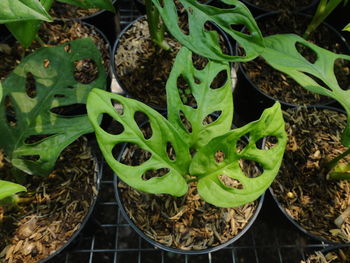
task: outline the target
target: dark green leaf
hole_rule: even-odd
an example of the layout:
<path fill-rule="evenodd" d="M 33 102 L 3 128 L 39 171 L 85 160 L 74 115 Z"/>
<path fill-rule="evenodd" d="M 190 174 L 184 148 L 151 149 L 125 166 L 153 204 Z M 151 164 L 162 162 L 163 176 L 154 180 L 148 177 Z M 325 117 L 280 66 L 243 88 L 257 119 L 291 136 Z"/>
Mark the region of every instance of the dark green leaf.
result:
<path fill-rule="evenodd" d="M 22 63 L 11 73 L 3 83 L 3 99 L 0 106 L 0 147 L 3 148 L 14 166 L 30 174 L 43 175 L 48 175 L 62 150 L 80 136 L 93 130 L 85 114 L 74 116 L 64 116 L 58 113 L 51 112 L 52 108 L 80 104 L 85 104 L 88 92 L 95 87 L 105 89 L 106 74 L 103 66 L 101 56 L 97 48 L 91 39 L 86 38 L 70 42 L 59 46 L 48 48 L 42 48 L 23 59 Z M 81 84 L 74 78 L 75 62 L 84 59 L 90 59 L 94 61 L 98 70 L 98 78 L 89 84 Z M 35 86 L 34 93 L 28 93 L 26 86 Z M 65 51 L 65 45 L 70 45 L 70 52 Z M 28 141 L 34 137 L 41 140 Z M 32 80 L 27 78 L 32 74 Z"/>
<path fill-rule="evenodd" d="M 265 192 L 272 182 L 277 174 L 281 163 L 287 139 L 284 127 L 284 123 L 279 103 L 275 103 L 273 107 L 265 110 L 259 120 L 248 124 L 242 127 L 231 131 L 219 137 L 213 139 L 195 155 L 190 167 L 190 175 L 198 177 L 198 192 L 203 199 L 207 202 L 222 207 L 234 207 L 239 206 L 256 199 Z M 261 175 L 254 178 L 250 178 L 243 173 L 239 165 L 240 159 L 254 161 L 260 164 L 263 170 Z M 266 150 L 258 149 L 256 145 L 257 141 L 267 136 L 275 136 L 278 141 L 276 145 L 270 149 Z M 220 180 L 219 176 L 225 176 L 239 181 L 242 185 L 242 189 L 240 189 L 228 186 Z M 249 134 L 249 143 L 240 151 L 237 150 L 237 141 L 243 136 Z M 215 158 L 215 154 L 220 150 L 224 155 L 224 159 L 219 163 Z"/>
<path fill-rule="evenodd" d="M 78 6 L 84 8 L 95 8 L 104 9 L 112 12 L 115 13 L 115 9 L 114 8 L 111 0 L 57 0 L 60 2 Z"/>
<path fill-rule="evenodd" d="M 152 0 L 155 5 L 158 9 L 160 14 L 170 33 L 182 44 L 194 52 L 204 57 L 219 61 L 248 61 L 254 59 L 263 51 L 264 43 L 262 35 L 252 15 L 246 6 L 237 0 L 220 0 L 226 4 L 232 5 L 232 9 L 221 9 L 213 6 L 201 4 L 195 0 L 179 0 L 185 8 L 188 17 L 189 35 L 184 34 L 178 24 L 178 16 L 174 1 L 170 1 Z M 213 23 L 239 43 L 245 50 L 245 56 L 232 56 L 223 53 L 219 45 L 218 36 L 217 32 L 212 30 L 208 31 L 205 28 L 205 23 L 209 21 Z M 244 25 L 249 30 L 249 34 L 242 33 L 233 28 Z"/>

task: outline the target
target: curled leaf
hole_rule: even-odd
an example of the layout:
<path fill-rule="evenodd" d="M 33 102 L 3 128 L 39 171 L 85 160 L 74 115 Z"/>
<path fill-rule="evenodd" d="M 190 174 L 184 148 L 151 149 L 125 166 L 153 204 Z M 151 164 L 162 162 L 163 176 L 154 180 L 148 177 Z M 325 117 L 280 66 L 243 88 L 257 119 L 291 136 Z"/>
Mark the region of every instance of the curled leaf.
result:
<path fill-rule="evenodd" d="M 10 182 L 2 180 L 0 180 L 0 200 L 11 196 L 19 192 L 26 191 L 26 188 L 23 186 Z"/>

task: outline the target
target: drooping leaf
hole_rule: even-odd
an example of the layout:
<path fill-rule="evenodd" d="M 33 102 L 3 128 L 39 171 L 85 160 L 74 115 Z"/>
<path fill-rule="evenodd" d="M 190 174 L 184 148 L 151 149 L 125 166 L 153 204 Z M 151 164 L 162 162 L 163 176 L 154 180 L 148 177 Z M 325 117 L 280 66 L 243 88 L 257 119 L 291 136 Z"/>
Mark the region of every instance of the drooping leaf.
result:
<path fill-rule="evenodd" d="M 115 13 L 115 10 L 111 0 L 57 0 L 60 2 L 69 4 L 77 6 L 84 8 L 95 8 L 104 9 L 112 12 Z"/>
<path fill-rule="evenodd" d="M 264 49 L 264 43 L 262 35 L 252 15 L 246 6 L 238 0 L 222 0 L 220 1 L 233 7 L 228 9 L 223 9 L 209 5 L 201 4 L 196 0 L 179 0 L 186 11 L 188 19 L 188 25 L 189 31 L 188 35 L 184 33 L 178 24 L 179 16 L 178 16 L 174 1 L 170 1 L 152 0 L 155 5 L 158 9 L 161 16 L 169 32 L 181 43 L 192 51 L 204 57 L 219 61 L 248 61 L 253 59 L 259 55 Z M 220 47 L 217 32 L 212 30 L 208 31 L 205 27 L 206 22 L 211 22 L 220 28 L 240 44 L 245 49 L 245 56 L 232 56 L 223 53 Z M 248 29 L 249 33 L 245 34 L 236 28 L 244 25 Z"/>
<path fill-rule="evenodd" d="M 39 0 L 0 0 L 0 24 L 20 21 L 31 20 L 36 19 L 34 20 L 52 21 L 52 19 L 48 13 L 41 4 Z"/>
<path fill-rule="evenodd" d="M 284 123 L 279 103 L 277 101 L 274 106 L 265 110 L 259 120 L 248 124 L 240 128 L 232 130 L 224 135 L 213 139 L 195 155 L 190 167 L 190 175 L 198 177 L 198 192 L 205 201 L 216 206 L 225 207 L 235 207 L 257 199 L 270 185 L 277 174 L 281 163 L 287 139 L 284 127 Z M 239 165 L 239 160 L 245 160 L 254 161 L 261 165 L 263 172 L 258 177 L 250 178 L 243 172 Z M 268 136 L 274 136 L 277 140 L 277 144 L 270 149 L 266 150 L 257 149 L 256 143 L 261 139 Z M 241 184 L 240 188 L 231 187 L 220 180 L 220 176 L 225 176 L 237 181 Z M 237 143 L 240 138 L 249 133 L 249 143 L 240 151 L 237 150 Z M 218 151 L 223 153 L 224 159 L 220 161 L 216 160 L 215 156 Z"/>
<path fill-rule="evenodd" d="M 95 130 L 97 141 L 106 161 L 116 174 L 127 184 L 136 189 L 149 193 L 159 194 L 160 193 L 167 193 L 176 196 L 183 196 L 187 191 L 187 184 L 184 177 L 187 173 L 190 161 L 190 155 L 188 146 L 176 130 L 164 117 L 154 110 L 140 102 L 115 94 L 95 89 L 90 92 L 87 105 L 88 115 L 91 122 Z M 130 166 L 122 163 L 116 160 L 112 153 L 114 148 L 117 144 L 126 142 L 135 144 L 142 149 L 148 151 L 151 155 L 150 159 L 139 165 L 135 166 Z M 102 114 L 107 114 L 122 125 L 123 131 L 119 134 L 112 134 L 106 131 L 99 126 L 98 121 Z M 142 112 L 148 116 L 152 132 L 152 136 L 146 139 L 135 120 L 135 112 Z M 160 177 L 155 177 L 145 181 L 142 177 L 147 171 L 162 169 L 169 169 L 168 173 Z M 167 146 L 169 142 L 177 155 L 174 161 L 167 154 Z M 123 109 L 123 114 L 118 113 L 110 101 L 113 101 L 121 104 Z"/>
<path fill-rule="evenodd" d="M 42 21 L 38 20 L 29 20 L 27 21 L 23 21 L 10 23 L 6 24 L 7 27 L 12 34 L 25 48 L 29 47 L 36 37 L 40 27 Z M 40 0 L 41 4 L 42 4 L 46 11 L 49 11 L 51 7 L 54 0 Z"/>
<path fill-rule="evenodd" d="M 10 182 L 2 180 L 0 180 L 0 200 L 11 196 L 19 192 L 26 191 L 26 188 L 23 186 Z"/>
<path fill-rule="evenodd" d="M 48 175 L 53 168 L 57 158 L 63 149 L 83 134 L 93 130 L 86 114 L 82 113 L 71 115 L 67 114 L 67 107 L 75 108 L 71 105 L 86 104 L 87 94 L 94 87 L 105 89 L 106 74 L 103 66 L 101 56 L 97 48 L 91 39 L 86 38 L 66 43 L 66 44 L 48 48 L 41 48 L 23 59 L 22 63 L 3 81 L 3 99 L 0 106 L 0 145 L 14 166 L 30 174 L 43 175 Z M 88 84 L 82 84 L 74 78 L 75 63 L 86 59 L 94 61 L 98 71 L 97 79 Z M 65 113 L 61 110 L 65 106 Z"/>
<path fill-rule="evenodd" d="M 343 106 L 347 113 L 348 117 L 347 127 L 343 134 L 342 141 L 345 146 L 350 146 L 350 90 L 343 90 L 339 85 L 334 72 L 335 64 L 335 60 L 340 59 L 350 61 L 350 56 L 340 54 L 336 54 L 325 49 L 319 47 L 294 34 L 287 34 L 283 35 L 274 35 L 265 38 L 266 47 L 261 56 L 274 68 L 289 75 L 297 82 L 306 89 L 312 92 L 331 97 L 339 102 Z M 310 49 L 316 53 L 317 57 L 316 61 L 312 62 L 299 53 L 296 47 L 297 42 L 298 43 Z"/>
<path fill-rule="evenodd" d="M 186 48 L 182 48 L 177 56 L 166 85 L 167 95 L 168 115 L 168 119 L 178 130 L 190 146 L 197 149 L 206 144 L 213 138 L 223 134 L 230 130 L 232 124 L 233 110 L 232 89 L 230 75 L 230 68 L 228 63 L 224 63 L 209 61 L 205 68 L 201 70 L 196 69 L 192 61 L 192 53 Z M 220 114 L 217 120 L 209 124 L 205 124 L 206 118 L 212 113 Z M 192 94 L 195 105 L 193 105 L 189 102 L 184 104 L 187 98 L 188 93 Z M 184 126 L 183 117 L 185 117 L 190 124 L 191 128 L 191 132 Z M 217 78 L 217 88 L 213 89 L 213 81 L 219 74 L 221 73 L 222 78 Z M 185 92 L 180 89 L 179 84 L 181 84 L 187 88 Z M 179 79 L 187 84 L 180 83 Z M 183 116 L 179 116 L 182 111 Z"/>
<path fill-rule="evenodd" d="M 345 31 L 349 31 L 350 33 L 350 23 L 348 24 L 341 30 Z"/>

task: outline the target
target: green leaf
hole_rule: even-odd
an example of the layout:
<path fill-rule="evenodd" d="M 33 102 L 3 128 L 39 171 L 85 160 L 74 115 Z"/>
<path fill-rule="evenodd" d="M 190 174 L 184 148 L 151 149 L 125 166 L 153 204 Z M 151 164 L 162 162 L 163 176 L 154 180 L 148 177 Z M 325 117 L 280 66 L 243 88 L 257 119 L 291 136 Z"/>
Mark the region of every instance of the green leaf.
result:
<path fill-rule="evenodd" d="M 0 24 L 28 20 L 35 20 L 52 21 L 52 19 L 48 13 L 41 4 L 38 0 L 0 0 Z"/>
<path fill-rule="evenodd" d="M 289 75 L 297 82 L 306 89 L 312 92 L 331 97 L 339 102 L 343 106 L 347 113 L 348 117 L 347 127 L 343 134 L 342 140 L 345 146 L 350 146 L 350 90 L 344 90 L 340 88 L 334 73 L 334 64 L 337 59 L 341 59 L 350 61 L 350 56 L 340 54 L 336 54 L 325 49 L 319 47 L 294 34 L 286 34 L 284 35 L 274 35 L 265 38 L 266 49 L 264 51 L 261 56 L 274 68 Z M 301 55 L 296 48 L 296 42 L 314 51 L 318 55 L 316 60 L 313 64 Z"/>
<path fill-rule="evenodd" d="M 58 0 L 58 2 L 60 2 L 78 6 L 84 8 L 95 8 L 104 9 L 112 12 L 115 13 L 115 10 L 111 0 Z"/>
<path fill-rule="evenodd" d="M 127 184 L 136 189 L 149 193 L 159 194 L 160 193 L 167 193 L 176 196 L 183 196 L 187 191 L 187 183 L 183 176 L 187 173 L 190 161 L 190 155 L 188 146 L 175 129 L 166 119 L 156 111 L 149 107 L 135 100 L 124 98 L 123 96 L 94 89 L 89 94 L 87 106 L 89 118 L 95 130 L 97 140 L 100 148 L 108 164 L 119 177 Z M 126 142 L 133 143 L 152 154 L 151 158 L 145 162 L 137 166 L 129 166 L 121 163 L 114 158 L 112 152 L 115 145 Z M 123 129 L 122 133 L 115 135 L 107 132 L 99 126 L 98 121 L 103 114 L 107 114 L 122 125 Z M 151 138 L 146 139 L 135 121 L 134 116 L 136 112 L 142 112 L 148 116 L 152 132 Z M 142 177 L 144 173 L 150 170 L 156 170 L 163 168 L 169 169 L 168 173 L 162 177 L 152 178 L 148 180 L 143 180 Z M 171 143 L 176 154 L 176 160 L 171 160 L 167 154 L 167 143 Z M 118 113 L 110 101 L 119 102 L 123 108 L 123 114 Z"/>
<path fill-rule="evenodd" d="M 264 111 L 260 119 L 237 129 L 231 131 L 219 137 L 213 139 L 195 155 L 190 167 L 190 175 L 198 177 L 198 192 L 205 201 L 216 206 L 225 207 L 234 207 L 239 206 L 256 199 L 269 187 L 277 174 L 281 163 L 287 139 L 284 127 L 284 123 L 279 103 L 277 101 L 274 106 Z M 239 159 L 254 161 L 260 164 L 263 170 L 262 174 L 258 177 L 252 178 L 247 177 L 242 171 L 239 165 Z M 257 141 L 267 136 L 275 136 L 279 142 L 268 150 L 264 150 L 258 149 L 256 145 Z M 230 187 L 224 184 L 219 178 L 221 175 L 238 180 L 242 184 L 243 188 L 241 189 Z M 237 151 L 237 141 L 243 136 L 249 134 L 249 142 L 241 151 Z M 224 153 L 224 160 L 220 162 L 215 161 L 215 155 L 218 150 Z"/>
<path fill-rule="evenodd" d="M 341 30 L 345 31 L 349 31 L 350 33 L 350 23 L 348 24 Z"/>
<path fill-rule="evenodd" d="M 220 61 L 248 61 L 253 59 L 259 55 L 264 49 L 264 41 L 261 33 L 252 15 L 246 6 L 242 3 L 236 0 L 220 0 L 225 4 L 233 6 L 229 9 L 221 9 L 213 6 L 201 4 L 195 0 L 179 0 L 186 10 L 188 18 L 189 34 L 184 34 L 178 24 L 178 16 L 174 1 L 170 1 L 152 0 L 159 12 L 169 32 L 182 44 L 194 52 L 204 57 Z M 223 53 L 219 45 L 218 36 L 217 32 L 212 30 L 208 31 L 204 28 L 207 21 L 212 22 L 239 43 L 245 50 L 245 56 L 231 56 Z M 249 35 L 233 29 L 233 26 L 240 26 L 244 26 L 250 31 Z"/>
<path fill-rule="evenodd" d="M 9 30 L 18 41 L 26 48 L 30 46 L 33 41 L 36 37 L 41 25 L 42 21 L 38 20 L 28 20 L 30 21 L 25 21 L 10 23 L 6 24 L 6 25 Z M 48 11 L 51 7 L 54 0 L 40 0 L 44 8 Z"/>
<path fill-rule="evenodd" d="M 232 89 L 230 75 L 230 68 L 228 63 L 224 63 L 209 61 L 205 68 L 201 70 L 197 70 L 192 63 L 192 53 L 186 48 L 182 48 L 177 56 L 166 85 L 167 95 L 168 115 L 168 119 L 178 130 L 191 148 L 197 149 L 208 143 L 213 138 L 223 134 L 230 130 L 232 123 L 233 110 Z M 187 84 L 190 91 L 195 99 L 196 107 L 183 103 L 178 85 L 178 79 L 183 79 Z M 220 72 L 225 72 L 226 76 L 222 80 L 227 82 L 220 83 L 222 86 L 216 89 L 211 88 L 212 82 Z M 206 117 L 214 112 L 221 113 L 219 118 L 215 121 L 207 125 L 202 123 Z M 192 129 L 190 134 L 184 126 L 180 116 L 181 111 L 191 125 Z"/>
<path fill-rule="evenodd" d="M 41 48 L 23 59 L 22 63 L 11 73 L 3 83 L 3 99 L 0 105 L 0 145 L 14 166 L 30 174 L 47 176 L 53 168 L 57 158 L 63 149 L 83 134 L 93 131 L 86 114 L 67 116 L 51 112 L 53 108 L 78 104 L 85 104 L 88 93 L 94 86 L 105 90 L 106 76 L 101 56 L 97 48 L 91 39 L 85 38 L 54 47 L 48 48 Z M 84 59 L 90 59 L 94 61 L 98 70 L 98 78 L 89 84 L 83 84 L 74 79 L 75 62 Z M 26 86 L 31 78 L 30 72 L 35 83 L 35 94 L 26 92 Z M 34 137 L 40 136 L 42 140 L 35 142 L 27 141 Z M 66 45 L 70 45 L 70 51 L 65 50 Z"/>
<path fill-rule="evenodd" d="M 25 187 L 11 182 L 0 180 L 0 200 L 4 199 L 5 198 L 9 197 L 19 192 L 26 191 L 26 189 Z"/>

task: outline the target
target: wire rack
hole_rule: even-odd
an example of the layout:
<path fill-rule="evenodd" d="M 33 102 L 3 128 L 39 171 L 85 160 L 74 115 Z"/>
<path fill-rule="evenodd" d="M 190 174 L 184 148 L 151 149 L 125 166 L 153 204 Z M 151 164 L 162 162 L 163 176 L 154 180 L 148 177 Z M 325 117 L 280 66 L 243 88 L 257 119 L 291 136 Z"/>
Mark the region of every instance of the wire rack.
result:
<path fill-rule="evenodd" d="M 77 262 L 88 263 L 203 263 L 261 263 L 265 262 L 272 263 L 294 263 L 298 262 L 314 251 L 324 249 L 327 245 L 314 240 L 297 229 L 282 213 L 276 205 L 268 192 L 265 196 L 265 200 L 261 211 L 253 225 L 243 237 L 233 244 L 217 252 L 197 256 L 181 255 L 165 252 L 153 247 L 141 238 L 137 234 L 122 217 L 115 198 L 113 184 L 113 172 L 105 165 L 99 197 L 92 217 L 76 240 L 60 254 L 51 260 L 50 263 L 73 263 Z M 122 28 L 135 19 L 141 14 L 132 0 L 119 0 L 120 24 Z"/>

